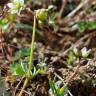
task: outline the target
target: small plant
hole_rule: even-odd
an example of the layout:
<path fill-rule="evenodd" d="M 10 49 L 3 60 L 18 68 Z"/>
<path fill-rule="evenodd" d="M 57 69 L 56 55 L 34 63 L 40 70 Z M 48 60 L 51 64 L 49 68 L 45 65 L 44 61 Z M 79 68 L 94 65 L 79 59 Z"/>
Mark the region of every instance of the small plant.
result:
<path fill-rule="evenodd" d="M 41 68 L 37 69 L 37 68 L 33 66 L 33 60 L 34 46 L 35 35 L 36 27 L 36 19 L 39 21 L 37 22 L 41 21 L 39 22 L 43 22 L 42 23 L 47 21 L 48 15 L 48 10 L 46 9 L 38 9 L 40 10 L 36 10 L 34 16 L 34 21 L 33 28 L 32 39 L 31 43 L 30 54 L 29 59 L 28 66 L 25 76 L 26 78 L 23 86 L 21 91 L 20 92 L 19 96 L 22 96 L 23 91 L 25 88 L 30 78 L 36 76 L 38 74 L 44 73 L 44 69 L 45 70 L 47 69 L 43 67 L 40 69 Z M 44 63 L 40 64 L 41 65 Z M 47 11 L 46 12 L 46 10 L 47 10 Z M 34 71 L 31 71 L 32 70 Z"/>
<path fill-rule="evenodd" d="M 15 63 L 10 66 L 10 70 L 13 76 L 19 76 L 20 77 L 25 75 L 26 74 L 28 62 L 25 62 L 21 61 L 23 62 L 18 63 L 20 62 Z M 40 64 L 40 67 L 38 63 L 37 66 L 32 68 L 31 73 L 30 71 L 31 77 L 31 78 L 35 78 L 37 75 L 41 74 L 45 74 L 45 73 L 47 69 L 47 67 L 45 63 L 44 66 L 42 61 Z"/>
<path fill-rule="evenodd" d="M 49 82 L 50 86 L 49 92 L 50 96 L 68 96 L 68 87 L 63 85 L 62 87 L 63 82 L 60 80 L 56 82 L 54 80 L 50 80 Z"/>
<path fill-rule="evenodd" d="M 80 59 L 82 59 L 86 60 L 87 59 L 89 55 L 91 50 L 89 49 L 88 51 L 86 47 L 85 47 L 80 50 L 78 50 L 75 46 L 69 53 L 67 61 L 67 64 L 71 65 L 69 64 L 73 65 L 77 63 Z"/>
<path fill-rule="evenodd" d="M 55 76 L 53 80 L 49 80 L 50 89 L 49 90 L 49 96 L 68 96 L 68 92 L 70 95 L 70 91 L 68 89 L 67 83 L 66 85 L 65 83 L 62 77 L 61 77 L 56 73 L 54 73 Z"/>
<path fill-rule="evenodd" d="M 72 50 L 71 50 L 68 55 L 67 62 L 68 65 L 74 65 L 77 60 L 76 54 L 75 56 Z"/>
<path fill-rule="evenodd" d="M 28 67 L 28 58 L 30 55 L 30 48 L 22 48 L 22 49 L 16 52 L 14 58 L 13 57 L 14 62 L 12 65 L 11 63 L 10 70 L 12 74 L 12 75 L 19 76 L 20 76 L 20 77 L 25 75 Z M 38 65 L 37 63 L 35 67 L 34 65 L 31 71 L 31 76 L 32 78 L 37 76 L 39 74 L 45 74 L 45 73 L 47 69 L 46 62 L 45 64 L 42 60 L 41 63 L 40 61 Z M 35 49 L 34 50 L 35 52 Z"/>
<path fill-rule="evenodd" d="M 88 51 L 86 47 L 84 47 L 80 50 L 79 51 L 76 47 L 74 48 L 73 49 L 74 56 L 75 54 L 78 58 L 79 57 L 86 59 L 89 55 L 91 50 L 89 49 Z"/>
<path fill-rule="evenodd" d="M 40 69 L 36 69 L 38 68 L 33 67 L 33 59 L 34 45 L 35 34 L 36 26 L 36 17 L 34 13 L 34 21 L 33 28 L 32 39 L 30 51 L 28 63 L 27 65 L 23 63 L 22 62 L 17 64 L 13 64 L 11 67 L 11 71 L 12 71 L 14 75 L 19 75 L 20 76 L 25 75 L 25 79 L 26 78 L 23 86 L 21 90 L 19 95 L 17 96 L 22 96 L 23 91 L 25 88 L 28 82 L 32 75 L 33 77 L 36 76 L 38 74 L 44 72 Z M 9 8 L 8 12 L 10 13 L 8 14 L 14 14 L 12 15 L 16 14 L 20 15 L 21 12 L 24 7 L 24 0 L 12 0 L 11 2 L 7 4 L 8 8 Z M 22 54 L 25 55 L 27 54 Z"/>
<path fill-rule="evenodd" d="M 34 78 L 39 74 L 44 74 L 47 69 L 46 64 L 41 62 L 40 64 L 37 64 L 36 68 L 33 64 L 33 60 L 34 48 L 35 35 L 36 29 L 36 21 L 37 19 L 39 23 L 40 22 L 44 23 L 49 20 L 48 17 L 48 13 L 49 9 L 53 8 L 52 7 L 52 6 L 48 9 L 40 9 L 35 11 L 34 14 L 34 21 L 33 26 L 32 39 L 30 49 L 23 49 L 20 51 L 19 52 L 19 56 L 18 53 L 16 55 L 18 56 L 14 58 L 14 65 L 13 63 L 10 67 L 10 69 L 13 74 L 14 75 L 21 76 L 19 77 L 24 76 L 25 78 L 25 80 L 22 88 L 18 96 L 22 96 L 23 92 L 27 85 L 29 80 L 31 79 L 29 78 Z M 1 25 L 2 28 L 2 26 L 5 27 L 6 23 L 10 18 L 11 23 L 13 22 L 15 18 L 13 17 L 16 17 L 16 13 L 19 17 L 21 15 L 21 11 L 25 8 L 26 9 L 24 4 L 24 0 L 10 0 L 12 1 L 7 4 L 8 9 L 9 7 L 8 12 L 5 13 L 8 14 L 7 21 L 5 19 L 2 19 L 1 23 L 0 21 Z M 24 59 L 26 56 L 26 62 L 25 64 L 24 60 L 22 60 L 22 58 Z M 21 58 L 21 61 L 18 60 Z"/>

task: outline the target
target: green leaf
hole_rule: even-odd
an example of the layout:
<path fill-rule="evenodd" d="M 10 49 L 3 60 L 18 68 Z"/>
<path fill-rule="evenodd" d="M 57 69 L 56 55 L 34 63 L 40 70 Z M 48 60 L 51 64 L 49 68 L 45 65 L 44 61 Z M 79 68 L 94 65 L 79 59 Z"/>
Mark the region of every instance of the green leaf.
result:
<path fill-rule="evenodd" d="M 81 33 L 88 29 L 91 30 L 92 30 L 96 29 L 96 22 L 79 22 L 77 23 L 77 27 L 79 31 L 80 33 L 81 31 Z"/>
<path fill-rule="evenodd" d="M 79 22 L 78 24 L 77 22 L 77 27 L 80 33 L 83 33 L 88 27 L 89 26 L 85 23 L 87 22 Z"/>
<path fill-rule="evenodd" d="M 10 65 L 10 70 L 13 75 L 16 75 L 17 63 L 13 64 Z"/>
<path fill-rule="evenodd" d="M 60 96 L 64 96 L 68 94 L 68 87 L 66 86 L 61 88 L 60 88 L 59 92 Z"/>
<path fill-rule="evenodd" d="M 15 64 L 11 64 L 10 69 L 10 70 L 13 76 L 14 75 L 23 76 L 24 75 L 26 70 L 24 68 L 25 65 L 23 64 L 13 63 Z M 22 68 L 22 66 L 23 66 L 23 67 Z"/>
<path fill-rule="evenodd" d="M 88 28 L 91 30 L 96 29 L 96 22 L 89 22 L 88 24 Z"/>
<path fill-rule="evenodd" d="M 21 55 L 22 57 L 26 57 L 30 55 L 30 48 L 22 48 L 21 51 Z"/>
<path fill-rule="evenodd" d="M 9 24 L 7 19 L 3 19 L 1 20 L 0 21 L 0 26 L 5 32 L 7 29 Z"/>
<path fill-rule="evenodd" d="M 55 82 L 53 80 L 49 80 L 49 84 L 51 89 L 54 95 L 55 93 L 56 95 L 56 91 L 57 91 L 55 87 Z"/>
<path fill-rule="evenodd" d="M 31 72 L 31 74 L 33 78 L 40 74 L 43 74 L 45 72 L 43 70 L 39 69 L 38 69 L 35 67 L 34 67 Z"/>
<path fill-rule="evenodd" d="M 20 59 L 20 58 L 27 57 L 30 55 L 30 48 L 22 48 L 22 49 L 16 52 L 14 58 L 13 57 L 14 61 L 16 61 Z"/>
<path fill-rule="evenodd" d="M 53 94 L 55 94 L 55 96 L 67 96 L 68 94 L 68 87 L 66 86 L 60 87 L 62 82 L 62 81 L 57 82 L 59 81 L 55 82 L 52 80 L 49 81 L 50 87 L 51 91 L 52 89 Z M 58 84 L 57 85 L 57 83 L 58 83 Z"/>
<path fill-rule="evenodd" d="M 18 76 L 23 76 L 25 73 L 21 65 L 22 64 L 18 64 L 17 66 L 16 73 Z"/>

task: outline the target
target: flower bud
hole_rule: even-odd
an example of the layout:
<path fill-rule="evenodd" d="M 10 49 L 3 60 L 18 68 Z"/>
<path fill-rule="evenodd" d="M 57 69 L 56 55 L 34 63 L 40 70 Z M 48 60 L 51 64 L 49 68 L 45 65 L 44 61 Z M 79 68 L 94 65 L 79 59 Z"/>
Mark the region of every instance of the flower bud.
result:
<path fill-rule="evenodd" d="M 46 21 L 48 18 L 48 13 L 47 9 L 40 9 L 36 10 L 36 18 L 41 21 Z"/>
<path fill-rule="evenodd" d="M 90 52 L 91 51 L 86 49 L 88 48 L 85 47 L 81 49 L 81 51 L 82 57 L 87 58 Z"/>

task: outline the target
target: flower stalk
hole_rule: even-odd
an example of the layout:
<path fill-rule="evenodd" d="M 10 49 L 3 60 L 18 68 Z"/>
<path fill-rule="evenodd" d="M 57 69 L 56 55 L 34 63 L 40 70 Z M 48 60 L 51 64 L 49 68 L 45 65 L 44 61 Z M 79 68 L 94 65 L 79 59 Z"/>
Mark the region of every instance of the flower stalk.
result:
<path fill-rule="evenodd" d="M 25 75 L 26 78 L 24 82 L 23 86 L 18 96 L 22 96 L 23 92 L 27 85 L 29 80 L 30 80 L 31 74 L 31 70 L 33 66 L 33 61 L 32 63 L 33 59 L 34 47 L 35 34 L 36 26 L 36 16 L 34 14 L 34 20 L 33 31 L 32 35 L 31 48 L 29 60 L 27 72 L 26 77 Z"/>

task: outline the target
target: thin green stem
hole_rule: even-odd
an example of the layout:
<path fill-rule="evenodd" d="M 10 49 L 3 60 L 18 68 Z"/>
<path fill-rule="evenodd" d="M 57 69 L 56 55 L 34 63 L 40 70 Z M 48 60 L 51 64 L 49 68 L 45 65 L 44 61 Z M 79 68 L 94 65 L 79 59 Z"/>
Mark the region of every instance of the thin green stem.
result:
<path fill-rule="evenodd" d="M 29 78 L 26 78 L 24 82 L 23 86 L 18 96 L 22 96 L 23 92 L 26 87 L 27 84 L 29 80 Z"/>
<path fill-rule="evenodd" d="M 35 34 L 36 28 L 36 17 L 34 15 L 34 22 L 33 31 L 31 44 L 31 50 L 29 60 L 29 64 L 27 72 L 28 72 L 27 76 L 30 77 L 30 72 L 33 65 L 33 61 L 32 63 L 33 59 L 34 47 Z"/>
<path fill-rule="evenodd" d="M 30 72 L 33 65 L 33 61 L 32 63 L 33 59 L 34 47 L 35 34 L 36 26 L 36 17 L 34 15 L 34 21 L 33 30 L 32 37 L 31 46 L 31 50 L 29 60 L 27 72 L 25 81 L 24 82 L 23 86 L 18 96 L 22 96 L 23 92 L 27 85 L 31 75 Z"/>

